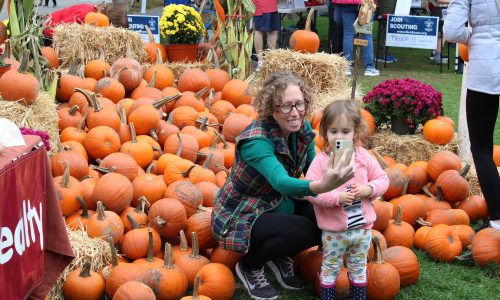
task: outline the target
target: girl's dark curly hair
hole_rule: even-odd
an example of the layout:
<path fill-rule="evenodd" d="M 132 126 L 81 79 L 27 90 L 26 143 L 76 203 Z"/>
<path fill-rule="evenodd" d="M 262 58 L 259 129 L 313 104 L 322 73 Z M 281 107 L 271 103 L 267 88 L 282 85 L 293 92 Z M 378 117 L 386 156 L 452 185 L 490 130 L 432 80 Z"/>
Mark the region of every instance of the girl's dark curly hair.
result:
<path fill-rule="evenodd" d="M 299 87 L 303 94 L 306 104 L 305 117 L 310 113 L 312 91 L 300 77 L 296 73 L 289 71 L 282 71 L 273 73 L 267 77 L 260 91 L 254 96 L 253 104 L 258 114 L 258 119 L 265 121 L 272 117 L 274 112 L 276 111 L 276 105 L 281 104 L 282 94 L 289 85 L 296 85 Z"/>

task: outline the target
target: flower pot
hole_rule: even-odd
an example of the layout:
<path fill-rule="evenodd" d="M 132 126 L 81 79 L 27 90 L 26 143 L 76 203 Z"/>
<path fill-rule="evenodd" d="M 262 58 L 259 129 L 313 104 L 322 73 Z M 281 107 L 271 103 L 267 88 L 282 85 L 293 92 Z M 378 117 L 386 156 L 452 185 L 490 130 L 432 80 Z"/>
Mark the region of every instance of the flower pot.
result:
<path fill-rule="evenodd" d="M 392 117 L 391 120 L 391 131 L 395 133 L 400 135 L 413 134 L 415 133 L 415 127 L 410 127 L 408 123 L 403 119 L 398 117 Z"/>
<path fill-rule="evenodd" d="M 167 54 L 168 60 L 170 62 L 181 61 L 185 61 L 192 62 L 197 60 L 198 56 L 198 44 L 167 44 L 165 46 Z"/>

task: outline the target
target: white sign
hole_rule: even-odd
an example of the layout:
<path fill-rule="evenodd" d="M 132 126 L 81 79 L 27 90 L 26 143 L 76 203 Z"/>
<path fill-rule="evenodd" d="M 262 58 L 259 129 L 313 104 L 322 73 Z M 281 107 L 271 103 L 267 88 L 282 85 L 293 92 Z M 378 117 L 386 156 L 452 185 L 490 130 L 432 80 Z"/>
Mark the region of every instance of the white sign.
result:
<path fill-rule="evenodd" d="M 397 0 L 396 4 L 395 9 L 394 15 L 409 15 L 412 3 L 412 0 Z"/>
<path fill-rule="evenodd" d="M 146 41 L 146 42 L 150 42 L 146 29 L 146 25 L 149 27 L 153 35 L 155 43 L 160 43 L 159 24 L 159 16 L 145 15 L 127 15 L 129 25 L 129 29 L 140 33 L 142 39 Z"/>
<path fill-rule="evenodd" d="M 426 49 L 435 49 L 437 44 L 438 27 L 439 17 L 419 16 L 408 16 L 388 15 L 387 24 L 386 45 L 393 47 L 415 48 Z"/>

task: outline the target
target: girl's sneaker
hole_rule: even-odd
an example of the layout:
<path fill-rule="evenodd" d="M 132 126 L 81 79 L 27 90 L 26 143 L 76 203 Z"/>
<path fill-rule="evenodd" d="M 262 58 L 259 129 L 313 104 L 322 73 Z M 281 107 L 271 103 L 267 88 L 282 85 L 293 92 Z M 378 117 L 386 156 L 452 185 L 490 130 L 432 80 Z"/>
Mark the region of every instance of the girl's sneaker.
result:
<path fill-rule="evenodd" d="M 374 77 L 375 76 L 379 76 L 380 74 L 379 70 L 378 70 L 373 67 L 368 67 L 365 69 L 364 76 Z"/>

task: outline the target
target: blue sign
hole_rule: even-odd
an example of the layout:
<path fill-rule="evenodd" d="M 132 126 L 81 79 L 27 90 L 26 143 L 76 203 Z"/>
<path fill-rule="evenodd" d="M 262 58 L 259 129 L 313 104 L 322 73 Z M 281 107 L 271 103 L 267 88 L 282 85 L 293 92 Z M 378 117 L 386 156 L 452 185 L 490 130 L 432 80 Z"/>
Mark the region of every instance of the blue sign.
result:
<path fill-rule="evenodd" d="M 143 15 L 127 15 L 129 25 L 129 29 L 140 33 L 141 37 L 146 41 L 149 42 L 149 40 L 146 29 L 146 25 L 149 27 L 154 37 L 155 43 L 160 43 L 159 26 L 159 16 Z"/>
<path fill-rule="evenodd" d="M 437 44 L 438 28 L 439 17 L 419 16 L 408 16 L 388 15 L 387 24 L 386 45 L 394 47 L 416 48 L 425 49 L 435 49 Z"/>

